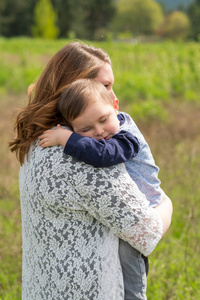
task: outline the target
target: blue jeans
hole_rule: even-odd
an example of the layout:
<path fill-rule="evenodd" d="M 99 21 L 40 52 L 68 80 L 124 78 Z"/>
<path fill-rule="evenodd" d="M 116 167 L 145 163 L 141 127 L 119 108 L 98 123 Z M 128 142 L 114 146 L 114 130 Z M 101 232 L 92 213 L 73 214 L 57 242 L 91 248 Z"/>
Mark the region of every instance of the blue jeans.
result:
<path fill-rule="evenodd" d="M 147 278 L 148 263 L 148 259 L 143 257 L 141 253 L 135 249 L 131 247 L 128 243 L 120 239 L 119 242 L 119 253 L 122 269 L 124 281 L 125 295 L 125 300 L 146 300 Z"/>

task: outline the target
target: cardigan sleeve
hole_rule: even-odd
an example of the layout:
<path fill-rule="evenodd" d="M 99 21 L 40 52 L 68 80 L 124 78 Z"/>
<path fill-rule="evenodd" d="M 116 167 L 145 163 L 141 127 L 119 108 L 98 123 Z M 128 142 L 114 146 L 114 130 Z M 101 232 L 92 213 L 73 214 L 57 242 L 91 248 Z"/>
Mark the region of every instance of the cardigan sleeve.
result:
<path fill-rule="evenodd" d="M 78 160 L 86 163 L 95 167 L 109 167 L 121 163 L 125 162 L 129 160 L 137 155 L 139 150 L 139 144 L 138 139 L 129 132 L 122 130 L 113 136 L 113 137 L 106 141 L 103 139 L 99 140 L 99 141 L 89 137 L 84 137 L 78 134 L 74 133 L 71 135 L 68 141 L 65 146 L 64 151 L 65 155 L 70 155 Z"/>
<path fill-rule="evenodd" d="M 36 145 L 34 151 L 30 150 L 29 159 L 21 169 L 20 183 L 21 197 L 27 200 L 24 204 L 28 201 L 34 205 L 33 222 L 38 222 L 37 216 L 41 216 L 41 220 L 51 220 L 57 227 L 57 221 L 69 218 L 77 219 L 83 224 L 88 218 L 96 220 L 115 235 L 126 241 L 133 247 L 145 255 L 149 255 L 154 249 L 161 238 L 163 230 L 162 221 L 156 210 L 150 207 L 145 195 L 141 193 L 137 186 L 129 175 L 124 164 L 120 164 L 107 168 L 95 168 L 87 164 L 80 162 L 69 156 L 63 157 L 63 151 L 62 147 L 48 147 L 44 149 Z M 75 226 L 73 221 L 70 226 Z M 88 237 L 91 233 L 88 230 Z M 45 226 L 49 227 L 47 222 Z M 79 223 L 75 222 L 77 227 Z"/>
<path fill-rule="evenodd" d="M 140 192 L 136 184 L 132 180 L 126 170 L 125 165 L 121 164 L 110 168 L 96 169 L 88 166 L 87 170 L 90 172 L 85 174 L 86 169 L 79 166 L 80 179 L 77 176 L 76 188 L 77 194 L 79 194 L 82 207 L 97 220 L 98 220 L 112 231 L 120 238 L 128 242 L 133 247 L 145 255 L 149 255 L 154 249 L 161 238 L 163 229 L 162 222 L 160 217 L 156 210 L 148 206 L 148 202 L 144 194 Z"/>
<path fill-rule="evenodd" d="M 20 191 L 22 218 L 23 250 L 23 298 L 29 300 L 35 299 L 35 295 L 40 295 L 44 299 L 48 299 L 48 295 L 55 295 L 54 299 L 113 299 L 113 295 L 119 295 L 118 300 L 124 299 L 123 292 L 123 278 L 118 254 L 119 236 L 145 255 L 149 255 L 160 240 L 162 232 L 162 221 L 156 210 L 148 207 L 148 203 L 145 197 L 138 189 L 128 174 L 123 163 L 109 168 L 96 168 L 78 161 L 70 156 L 63 158 L 63 147 L 59 146 L 43 148 L 34 144 L 31 148 L 28 156 L 20 170 Z"/>

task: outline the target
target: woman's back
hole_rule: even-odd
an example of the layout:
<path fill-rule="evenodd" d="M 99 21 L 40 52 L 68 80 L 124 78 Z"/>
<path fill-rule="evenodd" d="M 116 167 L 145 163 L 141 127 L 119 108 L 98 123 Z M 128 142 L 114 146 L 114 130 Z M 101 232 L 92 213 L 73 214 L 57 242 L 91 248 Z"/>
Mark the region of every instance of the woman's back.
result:
<path fill-rule="evenodd" d="M 118 236 L 133 242 L 136 238 L 139 248 L 146 244 L 146 250 L 151 252 L 156 245 L 161 236 L 162 230 L 161 220 L 156 213 L 147 222 L 153 221 L 156 226 L 155 232 L 150 238 L 154 241 L 149 248 L 147 241 L 143 237 L 144 223 L 139 224 L 141 218 L 148 218 L 148 213 L 145 209 L 149 204 L 130 179 L 123 164 L 112 168 L 96 169 L 85 164 L 77 161 L 70 157 L 63 157 L 63 147 L 53 147 L 44 149 L 38 146 L 32 146 L 29 155 L 29 161 L 22 166 L 20 172 L 20 184 L 22 219 L 23 239 L 23 300 L 39 299 L 65 299 L 72 300 L 89 299 L 102 300 L 106 299 L 113 300 L 123 299 L 123 282 L 121 268 L 118 255 Z"/>
<path fill-rule="evenodd" d="M 23 299 L 57 299 L 78 299 L 123 299 L 123 288 L 118 255 L 118 238 L 107 228 L 101 223 L 92 217 L 80 204 L 79 197 L 76 190 L 77 179 L 83 182 L 85 174 L 81 169 L 81 164 L 75 163 L 71 158 L 63 159 L 62 149 L 58 147 L 49 148 L 44 151 L 41 147 L 31 148 L 29 156 L 30 162 L 22 166 L 20 173 L 20 187 L 22 206 L 23 250 Z"/>

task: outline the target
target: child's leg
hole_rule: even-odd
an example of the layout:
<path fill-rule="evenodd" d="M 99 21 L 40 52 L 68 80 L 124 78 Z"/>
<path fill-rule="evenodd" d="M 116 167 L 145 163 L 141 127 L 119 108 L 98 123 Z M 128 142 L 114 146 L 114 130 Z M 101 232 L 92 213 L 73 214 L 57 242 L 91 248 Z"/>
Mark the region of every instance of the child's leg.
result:
<path fill-rule="evenodd" d="M 146 266 L 145 261 L 141 254 L 137 250 L 133 248 L 127 243 L 122 240 L 120 240 L 119 245 L 119 252 L 122 269 L 123 273 L 125 293 L 125 300 L 145 300 L 147 299 L 146 294 L 147 283 L 146 272 Z"/>

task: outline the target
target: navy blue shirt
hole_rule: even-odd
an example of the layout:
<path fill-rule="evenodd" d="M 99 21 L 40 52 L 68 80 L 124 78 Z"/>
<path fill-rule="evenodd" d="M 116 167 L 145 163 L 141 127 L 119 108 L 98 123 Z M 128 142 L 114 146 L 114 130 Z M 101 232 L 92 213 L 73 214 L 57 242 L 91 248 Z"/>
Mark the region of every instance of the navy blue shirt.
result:
<path fill-rule="evenodd" d="M 124 130 L 121 130 L 111 138 L 106 141 L 103 139 L 99 140 L 89 137 L 84 137 L 76 133 L 72 134 L 66 144 L 64 149 L 64 153 L 95 167 L 109 167 L 121 163 L 125 162 L 129 160 L 137 155 L 139 150 L 139 143 L 138 139 L 129 132 Z M 119 114 L 118 117 L 120 121 L 121 126 L 124 122 L 123 115 Z"/>

